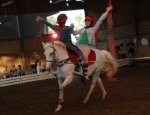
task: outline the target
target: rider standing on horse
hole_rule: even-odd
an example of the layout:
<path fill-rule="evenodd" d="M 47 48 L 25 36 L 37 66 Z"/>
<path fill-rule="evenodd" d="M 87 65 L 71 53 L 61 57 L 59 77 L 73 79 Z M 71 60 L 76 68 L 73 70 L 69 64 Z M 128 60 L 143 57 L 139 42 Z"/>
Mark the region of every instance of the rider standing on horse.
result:
<path fill-rule="evenodd" d="M 67 49 L 72 52 L 77 56 L 78 56 L 78 59 L 76 64 L 78 66 L 76 67 L 77 71 L 79 71 L 79 67 L 80 67 L 82 59 L 83 59 L 83 55 L 79 48 L 72 43 L 71 39 L 71 35 L 73 31 L 73 28 L 75 27 L 71 26 L 65 26 L 65 24 L 67 20 L 68 16 L 67 18 L 66 14 L 59 14 L 57 18 L 57 24 L 59 25 L 54 25 L 43 19 L 42 17 L 38 16 L 36 18 L 36 22 L 42 22 L 44 23 L 55 31 L 57 35 L 59 40 L 61 41 L 65 44 Z"/>

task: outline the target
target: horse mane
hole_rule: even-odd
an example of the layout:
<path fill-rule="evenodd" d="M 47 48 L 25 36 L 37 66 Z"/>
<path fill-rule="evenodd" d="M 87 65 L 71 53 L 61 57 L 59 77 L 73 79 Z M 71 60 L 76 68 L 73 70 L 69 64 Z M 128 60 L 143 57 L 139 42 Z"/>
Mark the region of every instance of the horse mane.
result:
<path fill-rule="evenodd" d="M 55 41 L 53 42 L 45 42 L 47 43 L 42 42 L 43 44 L 43 48 L 45 49 L 50 46 L 51 47 L 56 46 L 60 47 L 61 45 L 62 48 L 66 48 L 65 44 L 63 42 L 59 41 Z"/>
<path fill-rule="evenodd" d="M 42 42 L 44 50 L 45 49 L 50 46 L 51 48 L 52 46 L 52 44 L 48 42 L 45 43 L 43 42 Z"/>

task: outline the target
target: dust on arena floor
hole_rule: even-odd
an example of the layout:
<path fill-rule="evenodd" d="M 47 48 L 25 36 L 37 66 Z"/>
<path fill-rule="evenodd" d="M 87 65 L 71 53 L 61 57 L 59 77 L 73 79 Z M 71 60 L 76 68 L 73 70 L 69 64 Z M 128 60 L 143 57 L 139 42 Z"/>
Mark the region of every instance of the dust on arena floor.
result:
<path fill-rule="evenodd" d="M 117 81 L 108 81 L 104 75 L 102 77 L 103 82 L 106 89 L 108 93 L 106 100 L 101 100 L 101 92 L 97 85 L 92 94 L 88 103 L 84 105 L 83 102 L 84 97 L 88 91 L 90 85 L 90 81 L 87 81 L 87 84 L 81 84 L 80 80 L 76 80 L 70 85 L 65 89 L 65 103 L 63 109 L 58 113 L 54 113 L 53 111 L 57 105 L 58 99 L 58 88 L 57 79 L 49 80 L 39 81 L 18 85 L 11 86 L 0 88 L 0 115 L 58 115 L 114 115 L 150 115 L 150 75 L 149 77 L 150 71 L 150 61 L 143 61 L 139 62 L 135 62 L 134 65 L 130 66 L 121 67 L 116 75 Z"/>

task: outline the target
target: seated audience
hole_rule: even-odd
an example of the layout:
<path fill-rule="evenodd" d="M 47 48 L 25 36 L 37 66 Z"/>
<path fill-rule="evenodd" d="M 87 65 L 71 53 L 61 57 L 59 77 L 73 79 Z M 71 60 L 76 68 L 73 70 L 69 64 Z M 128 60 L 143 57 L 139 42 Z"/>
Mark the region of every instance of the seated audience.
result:
<path fill-rule="evenodd" d="M 17 70 L 15 66 L 16 65 L 12 65 L 10 71 L 10 75 L 11 77 L 15 77 L 19 74 L 17 74 Z"/>
<path fill-rule="evenodd" d="M 3 72 L 3 76 L 2 74 L 3 78 L 10 78 L 10 72 L 8 66 L 5 66 L 5 70 Z"/>
<path fill-rule="evenodd" d="M 23 76 L 27 74 L 25 70 L 23 69 L 21 65 L 18 65 L 18 71 L 17 69 L 18 75 L 19 76 Z"/>

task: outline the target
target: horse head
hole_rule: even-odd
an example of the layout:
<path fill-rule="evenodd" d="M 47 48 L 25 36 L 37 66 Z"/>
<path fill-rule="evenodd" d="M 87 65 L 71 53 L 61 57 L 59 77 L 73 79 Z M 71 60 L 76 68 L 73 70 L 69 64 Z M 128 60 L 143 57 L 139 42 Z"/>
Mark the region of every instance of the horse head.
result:
<path fill-rule="evenodd" d="M 52 69 L 52 65 L 58 62 L 66 59 L 69 58 L 68 55 L 66 48 L 66 46 L 64 45 L 65 44 L 59 41 L 55 41 L 52 43 L 53 42 L 49 43 L 46 43 L 42 42 L 43 47 L 44 51 L 44 54 L 46 58 L 46 69 Z"/>
<path fill-rule="evenodd" d="M 52 43 L 47 43 L 49 42 L 46 43 L 42 42 L 43 47 L 44 51 L 44 53 L 46 60 L 46 69 L 48 70 L 49 69 L 53 69 L 51 67 L 54 61 L 53 57 L 54 59 L 54 52 L 55 54 L 54 49 L 54 48 Z"/>

